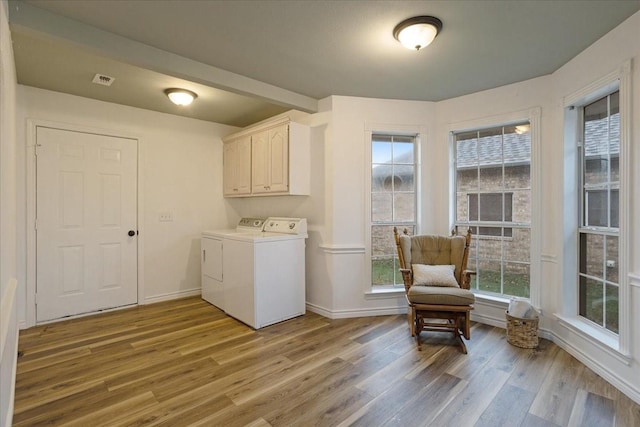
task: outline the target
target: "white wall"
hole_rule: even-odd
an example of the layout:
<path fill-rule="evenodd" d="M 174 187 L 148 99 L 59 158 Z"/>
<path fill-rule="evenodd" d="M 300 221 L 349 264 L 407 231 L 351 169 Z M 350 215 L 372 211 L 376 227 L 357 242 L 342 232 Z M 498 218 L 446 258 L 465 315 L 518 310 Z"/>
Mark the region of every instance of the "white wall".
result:
<path fill-rule="evenodd" d="M 329 273 L 329 282 L 313 281 L 311 287 L 331 286 L 331 305 L 322 305 L 322 302 L 310 301 L 316 311 L 334 317 L 342 317 L 400 313 L 407 309 L 402 292 L 383 295 L 366 295 L 369 290 L 370 247 L 367 218 L 371 215 L 367 211 L 366 197 L 369 186 L 367 179 L 367 169 L 371 167 L 367 152 L 370 141 L 370 133 L 374 131 L 396 131 L 413 132 L 421 134 L 420 161 L 425 171 L 430 161 L 433 132 L 434 104 L 426 102 L 388 100 L 334 96 L 330 98 L 331 104 L 331 127 L 327 141 L 327 164 L 325 170 L 330 199 L 327 203 L 327 215 L 330 219 L 324 241 L 319 249 L 319 258 Z M 423 180 L 422 211 L 427 213 L 431 187 Z"/>
<path fill-rule="evenodd" d="M 545 299 L 549 314 L 547 318 L 548 327 L 560 345 L 640 404 L 640 302 L 640 210 L 640 144 L 640 12 L 638 12 L 577 56 L 552 75 L 552 103 L 549 107 L 552 118 L 550 139 L 545 144 L 546 164 L 551 166 L 545 170 L 546 200 L 550 201 L 543 232 L 544 250 L 550 259 L 557 259 L 557 263 L 547 263 L 545 272 L 548 282 L 545 291 L 548 295 Z M 563 186 L 564 172 L 562 167 L 563 149 L 563 98 L 573 94 L 619 68 L 627 60 L 632 60 L 631 75 L 632 94 L 631 99 L 631 172 L 629 229 L 630 255 L 629 266 L 630 300 L 621 299 L 620 304 L 629 304 L 631 332 L 630 347 L 631 354 L 628 359 L 613 352 L 576 330 L 562 326 L 552 314 L 561 312 L 562 296 L 561 290 L 563 262 L 563 215 Z"/>
<path fill-rule="evenodd" d="M 331 286 L 332 305 L 317 311 L 335 317 L 391 312 L 404 306 L 403 299 L 367 299 L 361 271 L 369 266 L 365 254 L 356 253 L 359 245 L 368 246 L 364 239 L 364 187 L 365 168 L 364 136 L 369 123 L 413 124 L 426 127 L 429 133 L 422 154 L 423 232 L 445 233 L 449 224 L 448 198 L 449 154 L 449 131 L 458 125 L 485 121 L 540 106 L 541 114 L 541 155 L 537 164 L 540 183 L 541 203 L 537 241 L 532 258 L 539 270 L 534 285 L 540 288 L 540 304 L 543 311 L 542 332 L 639 403 L 640 401 L 640 316 L 636 310 L 640 305 L 640 197 L 640 151 L 637 143 L 640 138 L 640 13 L 634 15 L 552 75 L 440 102 L 436 104 L 339 97 L 331 97 L 331 133 L 325 141 L 329 164 L 325 170 L 334 177 L 327 205 L 331 203 L 327 246 L 335 251 L 326 251 L 324 263 L 329 271 L 328 283 L 312 283 L 314 287 Z M 630 264 L 631 354 L 626 356 L 617 354 L 577 331 L 560 325 L 555 315 L 559 311 L 561 301 L 564 198 L 563 189 L 563 97 L 577 91 L 620 67 L 622 63 L 633 57 L 632 86 L 632 168 L 630 228 L 631 256 Z M 504 319 L 505 304 L 478 301 L 473 317 L 489 323 L 501 324 Z"/>
<path fill-rule="evenodd" d="M 307 241 L 307 300 L 310 308 L 331 317 L 345 317 L 403 312 L 406 304 L 401 294 L 378 297 L 367 295 L 368 246 L 366 224 L 365 181 L 367 130 L 419 128 L 423 135 L 421 143 L 421 219 L 424 232 L 447 233 L 449 225 L 449 130 L 457 124 L 483 120 L 537 107 L 541 107 L 541 195 L 544 205 L 540 220 L 540 244 L 534 257 L 541 260 L 539 279 L 544 333 L 636 400 L 640 402 L 640 328 L 634 327 L 628 364 L 577 333 L 559 325 L 554 315 L 561 297 L 562 234 L 563 126 L 562 99 L 616 68 L 626 59 L 633 58 L 633 101 L 631 235 L 631 304 L 637 313 L 640 302 L 640 173 L 635 166 L 640 164 L 640 107 L 640 12 L 630 18 L 552 75 L 437 103 L 371 99 L 333 96 L 319 102 L 320 112 L 311 116 L 312 133 L 311 196 L 223 199 L 221 192 L 221 136 L 231 132 L 233 128 L 25 87 L 18 89 L 18 171 L 25 171 L 25 121 L 27 117 L 114 130 L 140 137 L 144 147 L 143 182 L 145 299 L 152 301 L 197 289 L 199 285 L 198 236 L 202 229 L 232 226 L 243 215 L 308 217 L 310 235 Z M 26 272 L 26 223 L 18 222 L 18 280 L 24 284 Z M 501 318 L 504 306 L 479 303 L 475 315 L 484 320 L 497 321 Z M 25 180 L 21 173 L 18 178 L 18 218 L 25 218 Z M 174 223 L 159 223 L 157 215 L 165 211 L 174 212 Z M 24 320 L 25 293 L 21 287 L 21 315 Z M 640 325 L 639 314 L 632 312 L 631 325 Z"/>
<path fill-rule="evenodd" d="M 554 74 L 437 103 L 368 99 L 333 96 L 323 101 L 329 118 L 327 129 L 321 136 L 324 147 L 324 192 L 312 193 L 310 205 L 324 206 L 323 240 L 308 242 L 312 245 L 307 251 L 308 269 L 316 272 L 308 277 L 307 291 L 309 308 L 331 317 L 346 317 L 401 312 L 405 306 L 404 300 L 395 296 L 377 297 L 366 295 L 365 269 L 369 268 L 366 236 L 365 181 L 367 131 L 384 124 L 390 127 L 416 126 L 425 129 L 421 158 L 422 188 L 421 220 L 423 232 L 446 233 L 450 225 L 449 202 L 449 131 L 470 123 L 490 123 L 493 117 L 499 121 L 518 112 L 538 110 L 540 114 L 540 151 L 536 163 L 541 205 L 538 216 L 532 256 L 534 285 L 539 289 L 539 304 L 543 311 L 541 326 L 543 335 L 554 340 L 636 401 L 640 401 L 640 327 L 632 331 L 632 354 L 629 359 L 616 357 L 591 340 L 558 324 L 555 316 L 561 296 L 561 285 L 563 202 L 563 97 L 618 68 L 623 61 L 634 57 L 632 106 L 640 106 L 640 45 L 640 13 L 637 13 Z M 631 307 L 640 307 L 640 251 L 637 244 L 640 239 L 640 173 L 634 166 L 632 183 L 631 242 Z M 473 318 L 492 324 L 503 325 L 506 304 L 479 300 Z M 639 141 L 640 108 L 634 108 L 632 142 Z M 634 142 L 632 165 L 640 165 L 640 151 Z M 251 201 L 253 205 L 269 206 L 270 201 Z M 638 314 L 632 314 L 631 325 L 639 324 Z M 314 211 L 304 209 L 300 215 L 313 215 Z"/>
<path fill-rule="evenodd" d="M 549 75 L 538 78 L 437 103 L 437 146 L 434 151 L 433 174 L 442 182 L 432 200 L 433 206 L 447 206 L 451 190 L 446 179 L 450 165 L 450 131 L 490 126 L 507 122 L 511 119 L 520 120 L 530 118 L 532 111 L 539 109 L 541 113 L 541 142 L 549 141 L 550 128 L 547 124 L 552 120 L 549 108 L 551 91 Z M 498 326 L 504 326 L 506 304 L 483 298 L 477 298 L 475 308 L 471 319 Z M 544 143 L 542 147 L 542 158 L 535 156 L 535 144 L 532 144 L 532 197 L 536 197 L 536 191 L 544 193 L 544 182 L 536 186 L 535 182 L 544 180 L 538 178 L 549 165 L 554 164 L 544 157 Z M 540 235 L 532 235 L 531 272 L 532 284 L 537 287 L 540 283 Z M 434 213 L 437 223 L 452 227 L 449 210 L 441 209 Z M 532 208 L 532 229 L 537 228 L 543 219 L 536 215 L 535 202 Z M 543 301 L 536 301 L 535 305 L 544 307 Z"/>
<path fill-rule="evenodd" d="M 17 313 L 16 250 L 17 239 L 16 232 L 16 134 L 15 117 L 16 95 L 16 77 L 11 38 L 8 22 L 8 3 L 4 0 L 0 4 L 0 426 L 10 426 L 12 421 L 18 338 Z"/>
<path fill-rule="evenodd" d="M 139 206 L 144 214 L 140 230 L 139 242 L 143 247 L 142 271 L 144 282 L 142 304 L 182 295 L 198 294 L 200 290 L 200 234 L 202 230 L 228 227 L 231 210 L 222 196 L 222 137 L 237 128 L 99 101 L 18 85 L 18 107 L 17 114 L 19 150 L 17 165 L 21 173 L 18 180 L 19 279 L 21 283 L 34 279 L 27 270 L 26 259 L 32 248 L 28 247 L 26 218 L 27 198 L 26 164 L 32 161 L 27 151 L 27 119 L 40 120 L 104 130 L 138 138 L 140 143 L 141 172 Z M 26 287 L 21 289 L 20 296 L 20 319 L 30 325 L 33 320 L 28 318 Z M 174 222 L 160 222 L 158 217 L 161 212 L 173 213 Z"/>

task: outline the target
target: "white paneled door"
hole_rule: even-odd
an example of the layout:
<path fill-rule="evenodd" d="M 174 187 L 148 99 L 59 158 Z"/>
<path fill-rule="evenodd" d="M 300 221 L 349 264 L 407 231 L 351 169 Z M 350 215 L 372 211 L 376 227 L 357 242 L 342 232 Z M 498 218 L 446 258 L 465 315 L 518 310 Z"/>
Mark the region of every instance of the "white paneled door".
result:
<path fill-rule="evenodd" d="M 36 316 L 38 322 L 137 303 L 137 140 L 131 139 L 43 127 L 37 127 L 36 166 L 37 175 L 36 226 L 37 262 L 36 273 Z"/>

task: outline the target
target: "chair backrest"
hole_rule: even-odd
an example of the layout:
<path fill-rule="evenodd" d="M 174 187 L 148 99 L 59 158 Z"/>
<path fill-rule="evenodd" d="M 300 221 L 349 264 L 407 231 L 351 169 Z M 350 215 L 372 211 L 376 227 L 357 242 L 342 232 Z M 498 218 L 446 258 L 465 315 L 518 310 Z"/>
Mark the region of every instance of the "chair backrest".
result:
<path fill-rule="evenodd" d="M 457 281 L 461 286 L 463 278 L 463 272 L 467 266 L 469 246 L 471 235 L 469 231 L 466 236 L 441 236 L 427 235 L 409 236 L 406 229 L 402 235 L 401 235 L 394 229 L 400 265 L 400 268 L 410 269 L 412 264 L 443 265 L 455 265 L 454 275 Z"/>

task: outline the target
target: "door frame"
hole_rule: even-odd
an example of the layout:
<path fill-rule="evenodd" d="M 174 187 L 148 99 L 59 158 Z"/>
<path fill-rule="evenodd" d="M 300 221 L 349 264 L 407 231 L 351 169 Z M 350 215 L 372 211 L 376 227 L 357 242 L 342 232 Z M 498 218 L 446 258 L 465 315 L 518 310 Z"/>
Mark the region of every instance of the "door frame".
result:
<path fill-rule="evenodd" d="M 144 206 L 143 179 L 142 168 L 145 157 L 145 145 L 141 136 L 112 129 L 108 129 L 37 119 L 27 119 L 26 136 L 26 276 L 25 321 L 27 327 L 36 326 L 36 231 L 35 227 L 36 213 L 36 190 L 37 186 L 36 165 L 36 155 L 37 127 L 44 127 L 66 131 L 71 131 L 131 139 L 137 141 L 137 200 L 136 204 L 137 214 L 137 228 L 139 233 L 137 237 L 137 305 L 144 305 Z M 81 317 L 89 314 L 80 314 L 67 318 Z M 40 323 L 50 323 L 50 321 Z"/>

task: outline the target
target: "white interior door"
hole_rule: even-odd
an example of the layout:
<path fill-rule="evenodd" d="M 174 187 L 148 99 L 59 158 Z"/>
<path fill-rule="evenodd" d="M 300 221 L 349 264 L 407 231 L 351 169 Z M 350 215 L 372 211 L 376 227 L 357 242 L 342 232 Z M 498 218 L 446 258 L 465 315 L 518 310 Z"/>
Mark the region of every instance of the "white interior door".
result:
<path fill-rule="evenodd" d="M 36 316 L 38 322 L 137 303 L 137 140 L 43 127 L 37 127 L 36 238 Z"/>

